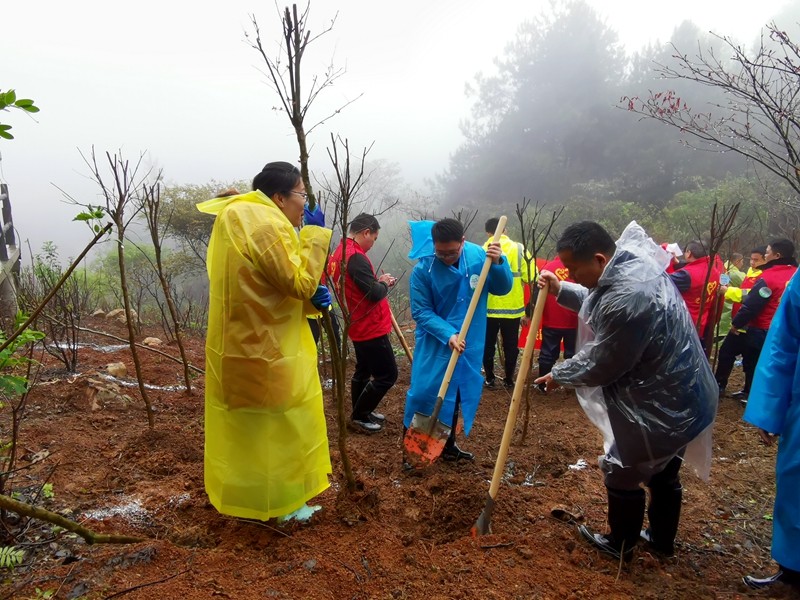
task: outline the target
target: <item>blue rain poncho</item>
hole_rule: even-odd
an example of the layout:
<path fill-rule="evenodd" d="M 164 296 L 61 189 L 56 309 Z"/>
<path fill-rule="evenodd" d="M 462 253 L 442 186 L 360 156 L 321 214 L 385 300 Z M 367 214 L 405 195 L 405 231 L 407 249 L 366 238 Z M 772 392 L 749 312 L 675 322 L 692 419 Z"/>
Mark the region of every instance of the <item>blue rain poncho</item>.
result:
<path fill-rule="evenodd" d="M 710 467 L 711 429 L 717 410 L 718 388 L 681 295 L 664 270 L 670 257 L 633 221 L 617 242 L 617 249 L 600 278 L 597 287 L 590 291 L 577 284 L 562 282 L 558 303 L 579 312 L 578 351 L 575 356 L 552 368 L 553 379 L 559 383 L 576 387 L 581 407 L 603 434 L 605 455 L 600 462 L 606 474 L 616 468 L 633 468 L 644 483 L 694 440 L 699 442 L 685 452 L 701 476 L 707 478 Z"/>
<path fill-rule="evenodd" d="M 298 233 L 273 201 L 258 190 L 246 194 L 210 200 L 196 206 L 202 212 L 216 215 L 208 252 L 207 267 L 210 284 L 209 318 L 206 342 L 205 435 L 205 487 L 212 505 L 222 514 L 264 520 L 293 512 L 328 487 L 331 468 L 321 388 L 317 370 L 317 350 L 305 315 L 318 313 L 309 301 L 319 283 L 325 264 L 332 230 L 307 225 Z"/>
<path fill-rule="evenodd" d="M 414 360 L 412 368 L 411 383 L 406 399 L 404 425 L 409 427 L 415 412 L 431 415 L 452 351 L 448 344 L 450 337 L 459 332 L 486 257 L 485 250 L 476 244 L 465 242 L 458 263 L 453 266 L 447 266 L 436 258 L 430 232 L 433 221 L 410 223 L 412 232 L 412 248 L 409 258 L 419 258 L 410 278 L 410 296 L 412 317 L 416 323 Z M 456 393 L 460 392 L 461 409 L 465 433 L 469 434 L 478 406 L 483 386 L 481 370 L 485 338 L 487 302 L 488 294 L 503 295 L 511 290 L 513 279 L 507 261 L 503 258 L 500 264 L 491 266 L 466 338 L 466 349 L 459 358 L 438 418 L 445 424 L 452 427 Z"/>
<path fill-rule="evenodd" d="M 776 493 L 773 515 L 772 557 L 781 565 L 800 572 L 800 512 L 797 499 L 800 494 L 800 276 L 795 275 L 788 284 L 772 322 L 758 362 L 743 419 L 747 422 L 769 432 L 780 436 L 776 467 Z"/>

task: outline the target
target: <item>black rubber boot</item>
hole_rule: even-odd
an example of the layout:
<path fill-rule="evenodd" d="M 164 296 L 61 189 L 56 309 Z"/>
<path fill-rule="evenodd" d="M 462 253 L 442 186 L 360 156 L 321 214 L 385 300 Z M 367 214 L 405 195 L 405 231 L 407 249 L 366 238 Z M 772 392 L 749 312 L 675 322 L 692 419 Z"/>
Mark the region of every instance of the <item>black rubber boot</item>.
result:
<path fill-rule="evenodd" d="M 579 527 L 580 534 L 597 549 L 617 560 L 622 557 L 626 562 L 632 559 L 633 549 L 640 536 L 645 513 L 645 493 L 643 489 L 631 490 L 620 490 L 607 488 L 608 500 L 608 521 L 610 533 L 606 535 L 591 532 L 586 526 Z"/>
<path fill-rule="evenodd" d="M 682 487 L 679 483 L 676 487 L 668 487 L 656 486 L 650 488 L 650 503 L 647 511 L 649 522 L 649 528 L 643 531 L 641 537 L 645 539 L 653 550 L 665 556 L 674 556 L 674 542 L 677 532 L 680 517 L 682 501 Z"/>

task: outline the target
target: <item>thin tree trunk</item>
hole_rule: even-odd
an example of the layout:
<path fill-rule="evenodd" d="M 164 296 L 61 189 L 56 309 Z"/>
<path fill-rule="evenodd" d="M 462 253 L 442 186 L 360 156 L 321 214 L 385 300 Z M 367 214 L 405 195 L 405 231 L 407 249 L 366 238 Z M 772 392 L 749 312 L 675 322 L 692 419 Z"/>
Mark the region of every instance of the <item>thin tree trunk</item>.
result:
<path fill-rule="evenodd" d="M 340 358 L 339 349 L 335 341 L 335 336 L 329 311 L 322 310 L 322 320 L 326 333 L 331 341 L 330 346 L 333 380 L 333 384 L 336 389 L 336 394 L 338 433 L 338 445 L 346 481 L 347 489 L 351 492 L 355 490 L 356 483 L 346 446 L 347 436 L 347 422 L 344 407 L 344 400 L 346 393 L 346 379 L 344 371 L 344 360 Z"/>
<path fill-rule="evenodd" d="M 187 394 L 191 394 L 191 382 L 189 370 L 189 363 L 184 346 L 178 312 L 173 301 L 170 288 L 163 271 L 160 244 L 154 247 L 158 274 L 173 323 L 176 341 L 178 345 L 184 369 L 184 378 Z"/>
<path fill-rule="evenodd" d="M 129 336 L 129 344 L 132 354 L 139 389 L 146 408 L 149 427 L 154 429 L 154 414 L 144 383 L 142 370 L 135 339 L 136 337 L 134 327 L 131 316 L 131 309 L 127 283 L 126 271 L 124 261 L 124 247 L 123 242 L 124 224 L 117 222 L 118 236 L 118 259 L 120 274 L 120 280 L 127 325 Z"/>

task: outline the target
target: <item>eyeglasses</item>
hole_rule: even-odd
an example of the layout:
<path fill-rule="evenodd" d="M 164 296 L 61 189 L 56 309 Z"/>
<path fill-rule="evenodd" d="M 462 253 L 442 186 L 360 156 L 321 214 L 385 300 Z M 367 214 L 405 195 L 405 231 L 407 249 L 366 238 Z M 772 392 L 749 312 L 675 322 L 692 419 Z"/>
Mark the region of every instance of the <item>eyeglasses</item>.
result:
<path fill-rule="evenodd" d="M 446 252 L 435 251 L 435 256 L 442 260 L 454 259 L 459 257 L 461 250 L 461 245 L 459 245 L 459 248 L 455 250 Z"/>
<path fill-rule="evenodd" d="M 294 190 L 290 190 L 290 193 L 296 194 L 302 197 L 303 197 L 304 201 L 308 202 L 308 194 L 305 192 L 299 192 Z"/>

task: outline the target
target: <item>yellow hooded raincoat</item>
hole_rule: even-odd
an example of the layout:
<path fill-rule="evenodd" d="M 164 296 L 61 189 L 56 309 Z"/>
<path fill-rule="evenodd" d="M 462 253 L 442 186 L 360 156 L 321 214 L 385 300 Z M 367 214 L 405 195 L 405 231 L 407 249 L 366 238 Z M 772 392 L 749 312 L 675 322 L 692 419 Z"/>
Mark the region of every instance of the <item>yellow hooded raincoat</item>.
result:
<path fill-rule="evenodd" d="M 317 373 L 317 352 L 305 315 L 319 312 L 308 302 L 318 286 L 325 264 L 331 231 L 317 226 L 304 226 L 299 234 L 270 198 L 257 190 L 246 194 L 210 200 L 197 205 L 201 212 L 217 215 L 208 250 L 207 266 L 210 283 L 209 318 L 206 345 L 205 431 L 205 488 L 213 506 L 222 514 L 264 520 L 292 512 L 327 488 L 331 469 L 320 382 Z"/>

